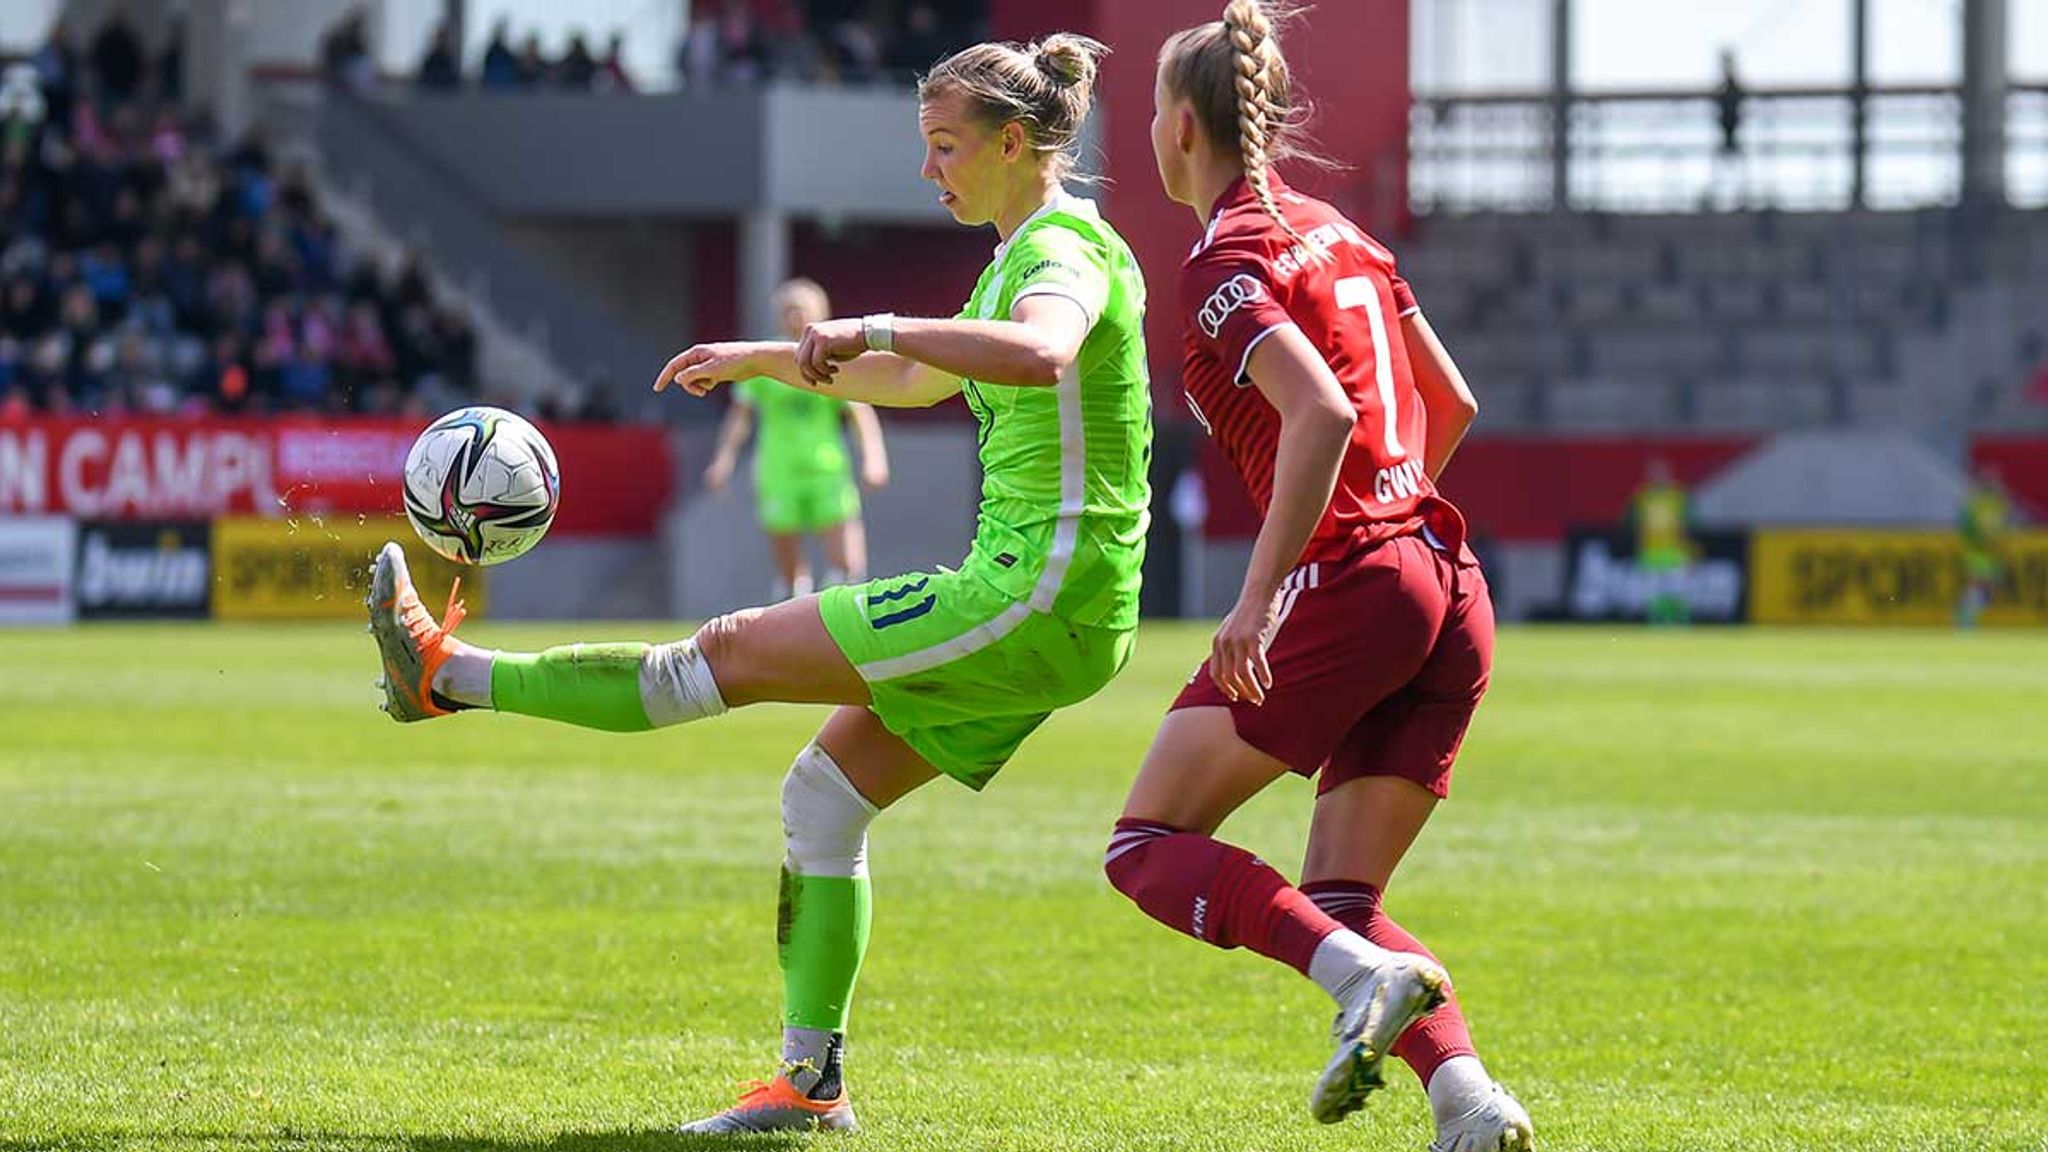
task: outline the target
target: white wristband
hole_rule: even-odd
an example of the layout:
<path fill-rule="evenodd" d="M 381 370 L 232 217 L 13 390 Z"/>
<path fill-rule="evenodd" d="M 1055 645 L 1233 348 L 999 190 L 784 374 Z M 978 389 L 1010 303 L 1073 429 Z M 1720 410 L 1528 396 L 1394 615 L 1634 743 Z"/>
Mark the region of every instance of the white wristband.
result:
<path fill-rule="evenodd" d="M 892 313 L 877 313 L 863 316 L 861 320 L 861 329 L 865 345 L 868 350 L 887 352 L 893 351 L 894 330 L 892 325 L 896 316 Z"/>

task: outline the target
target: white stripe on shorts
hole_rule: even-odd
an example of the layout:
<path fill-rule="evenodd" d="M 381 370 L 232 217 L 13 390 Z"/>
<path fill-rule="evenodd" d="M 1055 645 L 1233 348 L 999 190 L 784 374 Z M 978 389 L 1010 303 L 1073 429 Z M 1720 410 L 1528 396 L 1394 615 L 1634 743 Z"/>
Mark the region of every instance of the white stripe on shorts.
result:
<path fill-rule="evenodd" d="M 1275 620 L 1273 635 L 1268 641 L 1268 648 L 1277 635 L 1293 609 L 1301 591 L 1319 586 L 1319 571 L 1316 562 L 1297 568 L 1287 576 L 1282 585 L 1283 593 Z"/>
<path fill-rule="evenodd" d="M 903 655 L 859 665 L 856 670 L 869 683 L 916 674 L 970 655 L 998 642 L 1032 614 L 1029 602 L 1016 602 L 989 620 L 937 645 Z"/>

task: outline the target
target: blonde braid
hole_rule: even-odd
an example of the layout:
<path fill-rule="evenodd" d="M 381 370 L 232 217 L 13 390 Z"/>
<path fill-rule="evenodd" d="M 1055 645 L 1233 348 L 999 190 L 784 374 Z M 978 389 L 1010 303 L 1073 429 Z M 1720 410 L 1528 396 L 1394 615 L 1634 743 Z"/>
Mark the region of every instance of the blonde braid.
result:
<path fill-rule="evenodd" d="M 1273 39 L 1271 22 L 1257 0 L 1230 0 L 1222 19 L 1235 53 L 1238 142 L 1246 180 L 1260 206 L 1292 238 L 1309 249 L 1312 258 L 1320 255 L 1285 218 L 1272 192 L 1268 178 L 1268 145 L 1274 131 L 1274 87 L 1280 83 L 1277 46 Z"/>

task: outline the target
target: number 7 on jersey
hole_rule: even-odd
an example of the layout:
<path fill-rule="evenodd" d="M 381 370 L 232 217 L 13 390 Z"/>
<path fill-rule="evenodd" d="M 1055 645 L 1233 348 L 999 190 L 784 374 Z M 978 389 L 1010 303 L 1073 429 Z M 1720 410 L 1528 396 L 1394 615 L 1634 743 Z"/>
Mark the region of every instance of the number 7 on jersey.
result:
<path fill-rule="evenodd" d="M 1362 308 L 1367 312 L 1373 349 L 1375 383 L 1383 413 L 1384 448 L 1390 459 L 1401 459 L 1406 453 L 1399 437 L 1395 387 L 1386 321 L 1377 290 L 1369 277 L 1357 276 L 1337 279 L 1333 286 L 1336 306 L 1340 308 Z"/>

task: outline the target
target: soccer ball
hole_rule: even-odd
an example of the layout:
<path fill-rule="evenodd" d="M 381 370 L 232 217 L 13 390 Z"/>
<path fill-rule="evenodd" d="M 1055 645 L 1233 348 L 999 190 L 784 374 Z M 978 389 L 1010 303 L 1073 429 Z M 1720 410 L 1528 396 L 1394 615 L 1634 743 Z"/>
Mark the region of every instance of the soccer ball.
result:
<path fill-rule="evenodd" d="M 426 427 L 410 450 L 404 467 L 404 508 L 411 525 L 434 551 L 459 563 L 491 565 L 517 557 L 533 547 L 548 530 L 559 504 L 559 472 L 554 450 L 534 426 L 516 414 L 495 407 L 473 406 L 450 412 Z"/>

